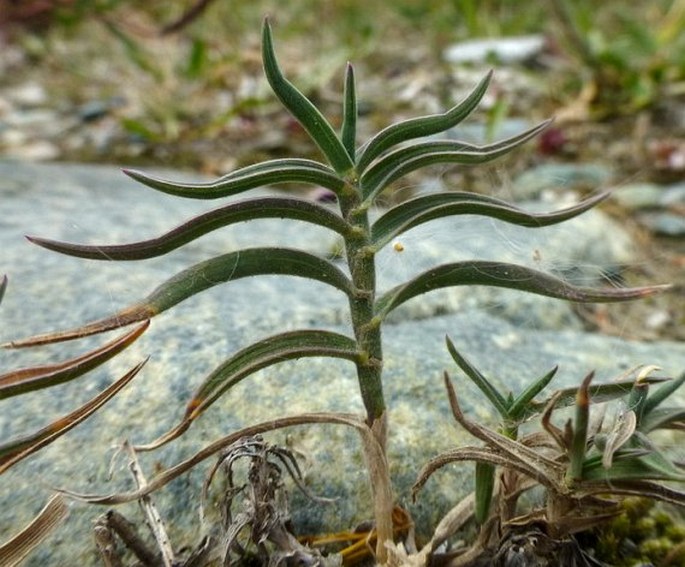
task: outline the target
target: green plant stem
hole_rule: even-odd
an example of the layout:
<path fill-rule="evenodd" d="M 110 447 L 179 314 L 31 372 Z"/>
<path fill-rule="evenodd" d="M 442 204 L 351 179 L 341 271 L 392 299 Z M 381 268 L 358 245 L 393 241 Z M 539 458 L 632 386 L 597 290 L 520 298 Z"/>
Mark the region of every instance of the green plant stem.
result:
<path fill-rule="evenodd" d="M 360 390 L 367 417 L 367 421 L 370 427 L 385 414 L 385 403 L 381 378 L 383 360 L 380 325 L 374 317 L 374 307 L 376 283 L 374 254 L 370 250 L 370 228 L 367 210 L 361 206 L 359 192 L 355 191 L 340 197 L 340 206 L 343 217 L 354 227 L 353 234 L 345 238 L 345 246 L 351 278 L 355 292 L 350 299 L 350 308 L 354 332 L 360 353 L 357 369 Z M 381 440 L 384 447 L 386 440 Z"/>
<path fill-rule="evenodd" d="M 366 421 L 373 438 L 362 443 L 372 488 L 377 535 L 376 560 L 381 566 L 387 562 L 387 550 L 385 543 L 393 539 L 392 514 L 394 499 L 387 458 L 387 416 L 382 383 L 382 371 L 383 361 L 380 320 L 374 316 L 374 308 L 376 284 L 375 255 L 371 248 L 371 232 L 367 209 L 361 203 L 361 191 L 355 174 L 349 181 L 351 191 L 343 191 L 339 198 L 340 209 L 344 218 L 354 229 L 345 239 L 346 255 L 354 290 L 350 300 L 350 308 L 354 332 L 360 354 L 357 364 L 357 373 L 360 391 L 366 414 Z"/>
<path fill-rule="evenodd" d="M 566 482 L 570 485 L 582 479 L 583 473 L 583 465 L 586 452 L 590 405 L 589 386 L 595 372 L 591 372 L 583 381 L 577 392 L 573 435 L 569 452 L 569 465 L 566 476 Z"/>

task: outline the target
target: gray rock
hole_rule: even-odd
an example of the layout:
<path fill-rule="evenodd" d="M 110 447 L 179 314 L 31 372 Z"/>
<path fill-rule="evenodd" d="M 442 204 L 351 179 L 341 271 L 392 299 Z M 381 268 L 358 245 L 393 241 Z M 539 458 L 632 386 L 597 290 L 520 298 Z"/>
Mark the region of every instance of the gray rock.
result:
<path fill-rule="evenodd" d="M 36 107 L 45 105 L 48 101 L 48 94 L 43 85 L 33 82 L 27 82 L 11 88 L 4 89 L 4 95 L 18 105 L 25 107 Z"/>
<path fill-rule="evenodd" d="M 218 286 L 156 318 L 143 338 L 105 367 L 69 384 L 0 402 L 0 438 L 5 439 L 36 428 L 80 405 L 148 354 L 152 358 L 139 377 L 91 419 L 33 457 L 11 469 L 0 480 L 0 542 L 30 520 L 48 498 L 52 485 L 84 492 L 108 493 L 132 487 L 123 457 L 111 461 L 122 438 L 147 442 L 179 422 L 185 404 L 205 375 L 236 350 L 257 339 L 283 330 L 307 327 L 349 332 L 343 296 L 322 285 L 297 278 L 256 278 Z M 560 364 L 556 386 L 576 385 L 589 370 L 597 369 L 597 380 L 606 381 L 637 364 L 660 364 L 669 375 L 685 369 L 684 345 L 666 342 L 643 344 L 583 333 L 566 305 L 518 294 L 493 295 L 475 288 L 439 298 L 429 295 L 413 301 L 387 325 L 384 335 L 387 395 L 391 421 L 389 451 L 399 501 L 409 507 L 424 534 L 471 486 L 470 465 L 449 467 L 431 479 L 414 506 L 408 491 L 422 463 L 439 452 L 470 440 L 452 421 L 441 381 L 442 370 L 450 370 L 467 412 L 482 421 L 494 421 L 490 408 L 457 369 L 443 345 L 448 333 L 459 349 L 499 386 L 517 391 L 529 380 Z M 74 325 L 105 315 L 140 298 L 168 277 L 192 263 L 240 247 L 271 244 L 301 247 L 324 255 L 336 247 L 335 238 L 310 225 L 269 220 L 241 224 L 207 236 L 162 258 L 138 263 L 106 263 L 67 258 L 29 245 L 21 236 L 26 233 L 79 242 L 122 243 L 158 234 L 214 204 L 176 199 L 137 185 L 111 167 L 31 164 L 0 162 L 0 238 L 2 269 L 11 279 L 0 313 L 0 341 Z M 243 425 L 305 411 L 362 411 L 353 370 L 350 364 L 320 359 L 304 359 L 275 366 L 250 377 L 214 405 L 181 439 L 153 453 L 140 454 L 147 475 L 190 456 L 203 446 Z M 603 243 L 620 231 L 597 212 L 579 219 L 572 232 L 531 233 L 532 243 L 498 225 L 475 226 L 476 219 L 459 219 L 434 227 L 437 232 L 404 238 L 408 261 L 407 276 L 429 264 L 485 255 L 538 262 L 528 247 L 541 245 L 553 259 L 569 255 L 574 266 L 600 262 L 600 271 L 627 258 Z M 370 499 L 356 434 L 337 426 L 295 428 L 268 436 L 269 441 L 287 444 L 302 455 L 307 485 L 316 493 L 340 498 L 332 505 L 311 504 L 292 488 L 292 508 L 296 525 L 303 534 L 344 529 L 371 515 Z M 105 510 L 73 502 L 69 522 L 32 556 L 27 565 L 99 565 L 90 534 L 93 519 Z M 198 516 L 200 487 L 208 466 L 201 467 L 154 495 L 176 548 L 198 542 L 205 528 Z M 104 342 L 104 337 L 26 351 L 0 351 L 0 369 L 63 359 Z M 399 275 L 381 265 L 391 259 L 379 258 L 381 285 L 391 285 Z M 122 506 L 122 511 L 143 525 L 139 510 L 134 504 Z"/>
<path fill-rule="evenodd" d="M 685 203 L 685 184 L 680 183 L 668 186 L 640 183 L 619 187 L 614 193 L 614 198 L 624 207 L 638 211 L 636 217 L 639 222 L 654 234 L 671 237 L 680 237 L 685 235 L 685 216 L 677 209 Z"/>
<path fill-rule="evenodd" d="M 639 222 L 655 234 L 671 237 L 680 237 L 685 236 L 685 217 L 681 214 L 662 212 L 658 213 L 641 213 L 638 217 Z"/>
<path fill-rule="evenodd" d="M 671 185 L 659 185 L 651 183 L 636 183 L 619 186 L 613 192 L 613 196 L 622 206 L 632 209 L 657 209 L 677 206 L 685 204 L 685 183 L 678 183 Z"/>
<path fill-rule="evenodd" d="M 607 186 L 614 174 L 606 165 L 598 163 L 584 163 L 580 164 L 564 163 L 547 163 L 525 171 L 514 180 L 512 191 L 517 198 L 524 199 L 535 199 L 545 191 L 550 190 L 569 190 L 581 188 L 588 189 L 598 189 Z"/>
<path fill-rule="evenodd" d="M 685 183 L 680 182 L 669 186 L 664 191 L 660 204 L 665 207 L 679 205 L 685 205 Z"/>
<path fill-rule="evenodd" d="M 664 187 L 651 183 L 638 183 L 620 186 L 613 191 L 613 198 L 617 200 L 622 206 L 631 209 L 642 209 L 658 207 L 661 203 L 664 192 Z"/>

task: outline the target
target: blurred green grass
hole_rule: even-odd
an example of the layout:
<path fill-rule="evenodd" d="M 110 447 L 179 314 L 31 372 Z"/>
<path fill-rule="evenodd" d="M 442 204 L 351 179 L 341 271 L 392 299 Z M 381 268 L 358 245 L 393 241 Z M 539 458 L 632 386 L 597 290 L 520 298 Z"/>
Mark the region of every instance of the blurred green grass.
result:
<path fill-rule="evenodd" d="M 584 96 L 589 118 L 629 113 L 658 104 L 666 96 L 685 94 L 685 0 L 610 0 L 599 4 L 591 0 L 547 0 L 542 3 L 511 0 L 365 0 L 211 1 L 197 18 L 173 34 L 161 35 L 160 31 L 196 4 L 197 0 L 172 0 L 141 3 L 131 0 L 54 0 L 56 7 L 38 27 L 28 22 L 10 37 L 27 52 L 31 67 L 7 79 L 19 81 L 36 75 L 66 104 L 77 105 L 113 97 L 125 97 L 126 108 L 118 111 L 121 127 L 136 139 L 155 144 L 171 144 L 220 137 L 239 121 L 235 136 L 266 136 L 252 117 L 268 111 L 271 100 L 262 78 L 259 51 L 260 25 L 266 13 L 273 21 L 279 58 L 288 76 L 327 111 L 336 112 L 343 66 L 348 59 L 358 65 L 361 97 L 370 92 L 379 125 L 394 119 L 398 97 L 382 92 L 388 81 L 404 73 L 407 83 L 424 81 L 441 107 L 453 103 L 455 90 L 449 81 L 458 72 L 443 61 L 442 50 L 457 42 L 471 38 L 539 34 L 546 38 L 548 61 L 543 68 L 524 70 L 546 86 L 547 99 L 541 107 L 535 99 L 515 103 L 534 120 L 550 114 Z M 560 16 L 560 6 L 570 13 L 570 23 Z M 416 111 L 425 111 L 418 96 Z M 514 104 L 501 107 L 509 113 Z"/>

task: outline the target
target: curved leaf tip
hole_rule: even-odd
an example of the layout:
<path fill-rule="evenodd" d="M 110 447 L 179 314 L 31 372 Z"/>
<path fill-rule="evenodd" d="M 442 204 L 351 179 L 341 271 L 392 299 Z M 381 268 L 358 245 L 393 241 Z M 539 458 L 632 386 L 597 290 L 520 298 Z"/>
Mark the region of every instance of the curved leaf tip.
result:
<path fill-rule="evenodd" d="M 158 313 L 153 306 L 142 304 L 136 304 L 119 312 L 112 316 L 97 320 L 77 328 L 67 330 L 41 334 L 26 338 L 0 344 L 0 348 L 20 348 L 31 347 L 72 340 L 120 328 L 150 319 Z"/>
<path fill-rule="evenodd" d="M 67 415 L 60 418 L 37 431 L 5 442 L 0 443 L 0 474 L 2 474 L 12 466 L 49 444 L 78 425 L 99 409 L 133 379 L 147 362 L 147 358 L 86 403 Z M 6 565 L 1 560 L 0 565 Z"/>
<path fill-rule="evenodd" d="M 132 330 L 105 345 L 78 357 L 54 364 L 33 367 L 16 370 L 0 375 L 0 399 L 22 394 L 35 390 L 46 388 L 72 380 L 101 365 L 137 340 L 148 327 L 150 322 L 147 320 Z"/>
<path fill-rule="evenodd" d="M 262 59 L 265 75 L 274 93 L 284 106 L 303 127 L 325 156 L 337 173 L 344 174 L 354 169 L 354 163 L 343 144 L 334 131 L 331 125 L 310 100 L 293 85 L 283 74 L 279 66 L 275 53 L 271 28 L 269 20 L 265 17 L 262 32 Z"/>

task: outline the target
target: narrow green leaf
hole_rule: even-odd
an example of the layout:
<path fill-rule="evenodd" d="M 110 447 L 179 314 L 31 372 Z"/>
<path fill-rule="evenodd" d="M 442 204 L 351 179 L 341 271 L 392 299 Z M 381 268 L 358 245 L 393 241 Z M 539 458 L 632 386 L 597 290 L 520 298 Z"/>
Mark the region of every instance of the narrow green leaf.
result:
<path fill-rule="evenodd" d="M 584 463 L 582 475 L 584 481 L 606 480 L 609 484 L 625 480 L 659 480 L 685 482 L 685 475 L 672 463 L 665 457 L 658 452 L 654 451 L 642 456 L 634 456 L 629 448 L 625 451 L 618 451 L 615 455 L 610 469 L 605 469 L 602 465 L 602 456 L 593 456 Z"/>
<path fill-rule="evenodd" d="M 647 415 L 654 411 L 659 405 L 679 389 L 685 382 L 685 372 L 676 379 L 668 382 L 660 387 L 649 396 L 645 402 L 643 410 L 643 415 Z"/>
<path fill-rule="evenodd" d="M 196 294 L 220 284 L 242 278 L 260 275 L 287 275 L 307 278 L 330 285 L 351 296 L 354 292 L 349 278 L 330 261 L 302 251 L 284 248 L 252 248 L 222 255 L 199 263 L 179 273 L 162 284 L 143 300 L 124 309 L 113 315 L 70 330 L 40 335 L 8 343 L 0 346 L 17 348 L 70 340 L 122 327 L 142 320 L 151 318 Z"/>
<path fill-rule="evenodd" d="M 602 403 L 625 397 L 629 395 L 634 385 L 635 380 L 620 380 L 609 383 L 591 385 L 588 392 L 595 403 Z M 577 391 L 577 387 L 570 387 L 556 391 L 553 396 L 558 396 L 558 400 L 555 403 L 555 407 L 567 407 L 573 404 Z M 530 400 L 530 412 L 533 414 L 541 413 L 551 401 L 552 396 L 542 401 Z M 663 379 L 647 377 L 650 384 L 661 382 Z"/>
<path fill-rule="evenodd" d="M 247 176 L 267 173 L 276 170 L 287 168 L 311 168 L 325 173 L 334 174 L 336 173 L 327 165 L 318 161 L 302 158 L 279 158 L 250 164 L 224 174 L 213 183 L 237 179 Z"/>
<path fill-rule="evenodd" d="M 44 447 L 73 428 L 91 415 L 100 408 L 132 380 L 148 360 L 146 359 L 85 404 L 73 412 L 53 422 L 47 426 L 36 432 L 0 443 L 0 475 L 10 468 L 10 467 Z"/>
<path fill-rule="evenodd" d="M 357 168 L 360 174 L 379 156 L 386 150 L 398 144 L 416 138 L 429 136 L 443 132 L 461 122 L 476 108 L 486 91 L 492 78 L 492 70 L 483 78 L 469 95 L 445 113 L 414 118 L 391 125 L 384 129 L 371 139 L 358 153 Z"/>
<path fill-rule="evenodd" d="M 186 66 L 184 70 L 186 76 L 191 79 L 195 79 L 199 78 L 209 62 L 207 44 L 203 39 L 195 38 L 192 40 L 190 52 L 188 56 Z"/>
<path fill-rule="evenodd" d="M 549 371 L 549 372 L 526 387 L 515 399 L 509 406 L 509 412 L 510 418 L 514 421 L 521 421 L 526 419 L 535 413 L 530 409 L 530 404 L 537 395 L 550 383 L 558 370 L 558 365 Z"/>
<path fill-rule="evenodd" d="M 235 195 L 262 186 L 283 183 L 298 183 L 315 185 L 325 187 L 336 193 L 340 193 L 344 185 L 344 181 L 332 170 L 324 165 L 310 160 L 296 159 L 282 159 L 249 166 L 210 182 L 197 183 L 177 182 L 166 180 L 134 170 L 124 169 L 124 173 L 139 182 L 158 191 L 177 196 L 194 199 L 212 199 Z"/>
<path fill-rule="evenodd" d="M 233 203 L 198 216 L 166 233 L 156 238 L 131 244 L 109 246 L 70 244 L 31 236 L 27 236 L 28 240 L 40 246 L 60 253 L 83 258 L 105 260 L 140 260 L 163 255 L 210 232 L 231 224 L 263 218 L 285 218 L 307 222 L 330 229 L 344 236 L 351 230 L 350 225 L 337 214 L 318 204 L 304 200 L 281 197 L 267 197 L 247 200 Z"/>
<path fill-rule="evenodd" d="M 549 226 L 567 220 L 583 213 L 608 197 L 609 193 L 602 193 L 565 209 L 550 213 L 534 213 L 526 211 L 496 198 L 464 192 L 443 192 L 419 196 L 393 207 L 375 221 L 372 227 L 372 242 L 375 249 L 380 249 L 404 232 L 429 221 L 439 218 L 458 215 L 471 214 L 493 218 L 516 225 L 534 228 Z"/>
<path fill-rule="evenodd" d="M 186 419 L 193 420 L 203 412 L 226 391 L 246 377 L 255 373 L 256 371 L 280 362 L 305 357 L 331 357 L 357 361 L 359 357 L 356 342 L 351 338 L 337 333 L 321 330 L 298 330 L 272 336 L 247 347 L 231 357 L 211 373 L 204 381 L 189 403 L 186 410 Z"/>
<path fill-rule="evenodd" d="M 354 165 L 344 146 L 329 123 L 313 104 L 291 83 L 283 76 L 277 61 L 273 45 L 273 40 L 269 21 L 265 18 L 263 25 L 262 42 L 262 54 L 264 70 L 268 81 L 277 97 L 285 107 L 301 124 L 324 154 L 336 172 L 340 174 L 346 174 L 354 169 Z"/>
<path fill-rule="evenodd" d="M 475 467 L 475 503 L 474 516 L 476 521 L 479 525 L 483 525 L 488 518 L 493 493 L 495 478 L 495 466 L 489 463 L 480 462 L 476 462 Z"/>
<path fill-rule="evenodd" d="M 629 410 L 634 411 L 637 423 L 641 423 L 644 412 L 644 408 L 649 392 L 649 384 L 645 382 L 641 376 L 638 376 L 627 400 L 627 406 Z"/>
<path fill-rule="evenodd" d="M 685 408 L 664 408 L 658 407 L 648 413 L 644 414 L 638 426 L 640 432 L 648 433 L 656 429 L 676 429 L 685 430 Z"/>
<path fill-rule="evenodd" d="M 181 272 L 153 291 L 145 301 L 158 313 L 167 309 L 193 295 L 222 283 L 258 275 L 287 275 L 307 278 L 330 285 L 349 295 L 353 294 L 352 284 L 347 276 L 331 262 L 318 256 L 295 249 L 266 247 L 247 249 L 229 253 L 207 260 Z"/>
<path fill-rule="evenodd" d="M 509 417 L 509 407 L 505 399 L 493 385 L 457 350 L 450 338 L 446 335 L 446 343 L 448 351 L 454 360 L 461 369 L 474 383 L 488 399 L 493 405 L 501 416 L 505 419 Z"/>
<path fill-rule="evenodd" d="M 391 183 L 416 170 L 433 164 L 450 164 L 473 165 L 485 163 L 496 159 L 506 154 L 535 136 L 547 127 L 551 121 L 546 121 L 518 135 L 493 144 L 482 146 L 473 146 L 460 142 L 425 142 L 397 150 L 382 158 L 362 175 L 360 181 L 362 189 L 362 194 L 366 202 L 370 202 L 384 189 Z"/>
<path fill-rule="evenodd" d="M 594 376 L 594 372 L 590 372 L 585 378 L 577 391 L 575 406 L 575 418 L 573 424 L 573 432 L 571 442 L 569 449 L 569 465 L 566 474 L 566 479 L 569 483 L 579 481 L 583 476 L 583 468 L 587 447 L 590 406 L 589 386 Z"/>
<path fill-rule="evenodd" d="M 637 496 L 641 498 L 648 498 L 672 504 L 676 506 L 685 506 L 685 492 L 675 490 L 660 483 L 652 481 L 630 480 L 622 480 L 609 486 L 607 482 L 597 481 L 584 483 L 583 487 L 585 492 L 589 492 L 589 488 L 595 494 L 606 494 L 609 492 L 613 494 Z"/>
<path fill-rule="evenodd" d="M 22 369 L 9 372 L 0 376 L 0 400 L 29 392 L 54 386 L 74 379 L 101 365 L 132 344 L 149 326 L 149 320 L 133 330 L 97 349 L 89 352 L 84 355 L 56 364 Z"/>
<path fill-rule="evenodd" d="M 485 145 L 479 145 L 457 140 L 428 140 L 407 145 L 386 153 L 367 169 L 362 176 L 363 186 L 374 186 L 379 180 L 384 178 L 399 165 L 410 160 L 437 153 L 447 153 L 464 152 L 470 154 L 478 154 L 496 152 L 511 147 L 517 143 L 523 143 L 532 137 L 529 129 L 520 134 L 504 140 Z M 546 125 L 549 120 L 531 129 L 537 132 Z"/>
<path fill-rule="evenodd" d="M 575 302 L 616 302 L 645 297 L 669 288 L 671 286 L 654 286 L 618 289 L 599 289 L 575 286 L 553 276 L 528 268 L 514 264 L 486 261 L 468 261 L 441 265 L 420 274 L 411 280 L 392 289 L 381 296 L 376 302 L 375 313 L 383 318 L 398 306 L 412 298 L 440 288 L 465 285 L 482 285 L 508 288 Z"/>
<path fill-rule="evenodd" d="M 7 287 L 8 279 L 6 275 L 2 275 L 4 276 L 0 279 L 0 304 L 2 301 Z"/>
<path fill-rule="evenodd" d="M 346 70 L 344 95 L 343 116 L 343 121 L 341 131 L 341 140 L 351 160 L 355 160 L 356 138 L 356 125 L 358 114 L 354 73 L 352 65 L 348 63 Z"/>

